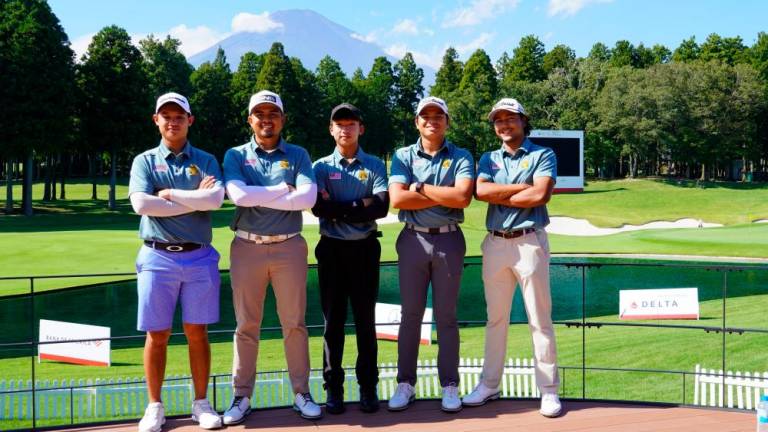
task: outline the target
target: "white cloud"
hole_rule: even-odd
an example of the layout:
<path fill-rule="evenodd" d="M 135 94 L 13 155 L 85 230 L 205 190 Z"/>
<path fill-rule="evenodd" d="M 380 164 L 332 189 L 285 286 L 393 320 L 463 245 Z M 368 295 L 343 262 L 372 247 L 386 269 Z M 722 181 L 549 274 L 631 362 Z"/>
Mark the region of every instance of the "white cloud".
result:
<path fill-rule="evenodd" d="M 189 27 L 183 24 L 172 28 L 167 32 L 171 37 L 181 40 L 180 50 L 184 55 L 188 57 L 204 50 L 210 47 L 225 38 L 231 33 L 220 33 L 212 29 L 205 26 Z"/>
<path fill-rule="evenodd" d="M 497 16 L 507 11 L 515 8 L 519 4 L 519 0 L 473 0 L 469 6 L 452 11 L 448 13 L 442 25 L 444 28 L 471 26 L 479 24 L 486 20 Z"/>
<path fill-rule="evenodd" d="M 362 35 L 355 33 L 351 33 L 350 36 L 351 37 L 358 40 L 365 42 L 372 43 L 376 42 L 377 38 L 377 34 L 376 32 L 372 32 L 367 35 Z"/>
<path fill-rule="evenodd" d="M 483 33 L 473 40 L 465 44 L 456 45 L 455 50 L 461 55 L 473 52 L 478 49 L 482 48 L 495 37 L 490 33 Z"/>
<path fill-rule="evenodd" d="M 96 33 L 90 33 L 78 37 L 71 41 L 71 49 L 75 52 L 76 56 L 76 60 L 79 61 L 82 56 L 86 52 L 88 47 Z"/>
<path fill-rule="evenodd" d="M 591 4 L 606 3 L 612 2 L 614 0 L 549 0 L 547 8 L 547 14 L 550 16 L 562 15 L 563 16 L 572 16 L 585 7 Z"/>
<path fill-rule="evenodd" d="M 417 22 L 411 19 L 403 19 L 396 23 L 392 30 L 392 33 L 401 34 L 419 35 L 419 30 Z"/>
<path fill-rule="evenodd" d="M 399 60 L 409 51 L 417 64 L 426 65 L 436 69 L 440 67 L 442 60 L 442 52 L 435 50 L 431 53 L 426 53 L 410 49 L 404 44 L 396 44 L 388 46 L 384 49 L 385 53 Z"/>
<path fill-rule="evenodd" d="M 260 14 L 253 14 L 245 12 L 238 13 L 232 20 L 231 26 L 233 32 L 248 32 L 265 33 L 275 29 L 283 28 L 283 24 L 272 20 L 269 12 L 266 11 Z"/>

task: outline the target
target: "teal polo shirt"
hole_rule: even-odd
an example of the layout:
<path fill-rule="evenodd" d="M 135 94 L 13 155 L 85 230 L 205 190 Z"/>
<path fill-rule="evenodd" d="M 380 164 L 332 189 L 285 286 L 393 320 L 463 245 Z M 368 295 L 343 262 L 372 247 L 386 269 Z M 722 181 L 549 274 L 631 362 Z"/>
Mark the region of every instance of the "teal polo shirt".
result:
<path fill-rule="evenodd" d="M 378 193 L 387 191 L 387 180 L 385 164 L 380 159 L 365 152 L 359 147 L 355 157 L 350 163 L 336 149 L 332 154 L 318 160 L 312 165 L 318 185 L 318 191 L 325 189 L 329 194 L 332 201 L 348 202 L 372 196 Z M 346 240 L 358 240 L 367 238 L 371 233 L 377 230 L 377 225 L 375 221 L 355 223 L 320 218 L 320 235 Z"/>
<path fill-rule="evenodd" d="M 522 145 L 514 155 L 501 148 L 493 151 L 484 153 L 480 159 L 478 170 L 478 177 L 499 184 L 519 184 L 526 183 L 532 185 L 535 177 L 550 177 L 556 181 L 556 156 L 552 149 L 534 144 L 526 138 Z M 532 208 L 515 208 L 499 205 L 489 204 L 486 217 L 486 226 L 488 230 L 509 231 L 527 228 L 535 228 L 542 229 L 549 224 L 549 216 L 545 205 Z"/>
<path fill-rule="evenodd" d="M 252 136 L 248 143 L 229 149 L 225 154 L 223 166 L 225 181 L 239 180 L 250 186 L 273 186 L 283 182 L 296 187 L 309 183 L 316 183 L 309 154 L 304 148 L 288 143 L 281 139 L 275 150 L 268 152 L 259 147 Z M 302 231 L 302 211 L 277 210 L 265 207 L 237 207 L 231 226 L 232 231 L 239 229 L 261 235 L 275 235 L 296 233 Z"/>
<path fill-rule="evenodd" d="M 203 178 L 210 176 L 216 177 L 218 186 L 222 186 L 220 166 L 213 155 L 193 147 L 188 141 L 179 154 L 175 155 L 161 142 L 159 146 L 144 152 L 134 158 L 130 174 L 129 193 L 142 192 L 152 195 L 163 189 L 197 190 Z M 141 216 L 139 236 L 145 240 L 173 243 L 181 243 L 188 242 L 204 244 L 210 244 L 212 239 L 212 225 L 210 211 L 196 211 L 182 215 L 166 217 Z"/>
<path fill-rule="evenodd" d="M 465 178 L 474 179 L 474 164 L 471 154 L 466 150 L 458 147 L 446 140 L 441 148 L 435 155 L 431 156 L 424 152 L 420 139 L 414 144 L 397 150 L 392 158 L 389 184 L 400 183 L 408 185 L 417 181 L 436 186 L 455 186 L 455 180 Z M 399 210 L 398 217 L 400 221 L 423 227 L 434 228 L 445 225 L 462 223 L 464 219 L 463 209 L 450 208 L 438 205 L 430 208 L 419 210 Z"/>

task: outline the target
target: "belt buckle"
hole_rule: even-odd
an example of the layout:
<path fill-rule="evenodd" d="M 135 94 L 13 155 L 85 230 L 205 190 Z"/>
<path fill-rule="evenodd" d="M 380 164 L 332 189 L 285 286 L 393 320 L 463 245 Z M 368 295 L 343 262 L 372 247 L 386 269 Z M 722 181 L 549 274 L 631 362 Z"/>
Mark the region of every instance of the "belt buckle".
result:
<path fill-rule="evenodd" d="M 184 250 L 184 247 L 179 245 L 168 245 L 163 248 L 167 251 L 172 252 L 180 252 Z"/>

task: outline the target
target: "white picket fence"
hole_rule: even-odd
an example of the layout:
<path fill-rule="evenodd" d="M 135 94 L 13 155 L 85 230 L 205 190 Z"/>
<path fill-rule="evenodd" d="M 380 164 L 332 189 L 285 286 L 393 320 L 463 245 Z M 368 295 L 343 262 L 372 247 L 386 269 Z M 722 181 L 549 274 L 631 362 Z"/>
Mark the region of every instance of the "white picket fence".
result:
<path fill-rule="evenodd" d="M 695 368 L 694 405 L 735 408 L 751 410 L 756 408 L 761 395 L 768 395 L 768 372 L 737 372 L 728 371 L 724 375 L 722 370 L 706 369 L 697 364 Z"/>
<path fill-rule="evenodd" d="M 36 383 L 34 403 L 37 418 L 71 420 L 76 423 L 118 418 L 133 418 L 141 415 L 147 403 L 146 389 L 143 378 L 70 380 L 55 381 L 44 380 Z M 32 418 L 33 410 L 32 386 L 30 380 L 0 380 L 0 420 L 20 420 Z M 291 385 L 286 371 L 258 373 L 251 401 L 252 407 L 261 408 L 291 405 L 293 400 Z M 504 371 L 501 388 L 502 397 L 532 398 L 540 395 L 536 385 L 532 359 L 509 359 Z M 189 413 L 193 396 L 191 378 L 187 376 L 167 376 L 161 393 L 167 415 Z M 436 360 L 427 360 L 418 362 L 416 391 L 418 398 L 436 398 L 441 396 L 441 388 L 438 377 Z M 483 360 L 474 358 L 460 359 L 460 394 L 468 394 L 479 381 Z M 392 396 L 397 385 L 396 378 L 397 372 L 395 363 L 380 364 L 379 397 L 384 400 Z M 220 412 L 230 403 L 233 394 L 230 379 L 218 377 L 215 383 L 216 407 Z M 353 367 L 346 367 L 345 399 L 349 401 L 359 400 L 359 390 Z M 322 372 L 314 369 L 310 375 L 310 390 L 317 402 L 321 403 L 325 401 Z M 208 397 L 213 403 L 214 385 L 213 380 L 209 385 Z"/>

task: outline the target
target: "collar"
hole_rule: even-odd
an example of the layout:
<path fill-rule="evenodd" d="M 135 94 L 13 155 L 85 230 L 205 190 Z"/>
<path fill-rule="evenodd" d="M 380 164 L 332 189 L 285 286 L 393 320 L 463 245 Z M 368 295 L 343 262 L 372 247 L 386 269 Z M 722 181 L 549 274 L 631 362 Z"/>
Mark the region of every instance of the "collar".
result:
<path fill-rule="evenodd" d="M 524 153 L 530 153 L 532 144 L 528 138 L 526 137 L 521 145 L 518 149 L 518 151 L 513 154 L 507 151 L 503 143 L 500 148 L 501 154 L 502 152 L 502 157 L 514 157 L 518 155 L 518 152 L 522 151 Z"/>
<path fill-rule="evenodd" d="M 346 164 L 351 165 L 355 163 L 359 163 L 362 164 L 362 160 L 366 155 L 362 148 L 358 144 L 358 148 L 353 160 L 350 162 L 344 157 L 341 154 L 337 148 L 335 148 L 332 157 L 335 164 L 342 165 Z"/>
<path fill-rule="evenodd" d="M 161 158 L 165 160 L 170 159 L 168 158 L 175 155 L 164 143 L 161 139 L 158 149 L 158 153 Z M 188 159 L 191 157 L 192 149 L 191 144 L 187 141 L 181 151 L 176 157 L 182 156 Z"/>
<path fill-rule="evenodd" d="M 416 154 L 421 157 L 427 158 L 428 159 L 432 159 L 433 157 L 424 151 L 422 143 L 421 138 L 419 138 L 414 146 L 415 146 Z M 436 152 L 435 156 L 436 156 L 443 152 L 450 153 L 453 148 L 453 144 L 446 139 L 444 139 L 443 143 L 440 149 Z"/>
<path fill-rule="evenodd" d="M 252 135 L 249 143 L 252 151 L 255 153 L 259 152 L 267 154 L 267 152 L 261 148 Z M 286 148 L 286 143 L 282 137 L 281 137 L 275 149 L 283 153 L 287 153 Z"/>

